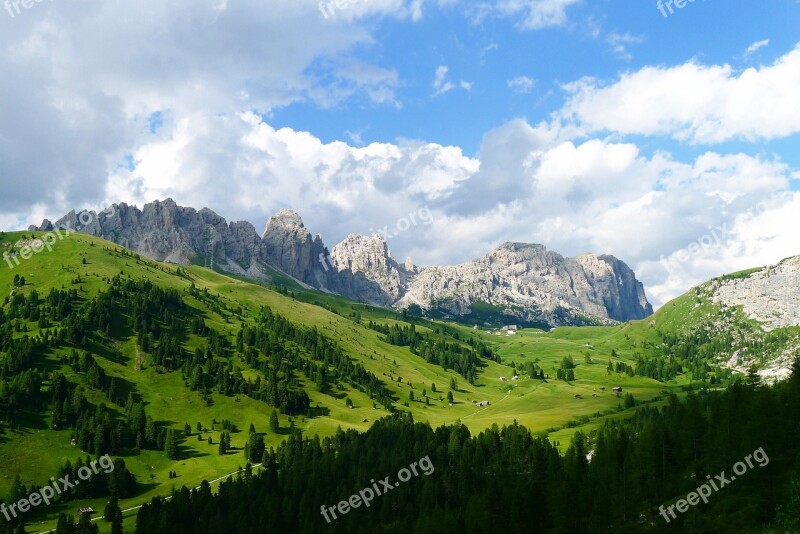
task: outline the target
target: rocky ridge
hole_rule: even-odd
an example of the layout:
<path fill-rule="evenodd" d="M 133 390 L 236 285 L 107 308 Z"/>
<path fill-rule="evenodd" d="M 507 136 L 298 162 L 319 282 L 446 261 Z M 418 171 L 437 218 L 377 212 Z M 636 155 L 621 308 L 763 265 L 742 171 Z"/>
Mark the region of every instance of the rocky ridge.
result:
<path fill-rule="evenodd" d="M 767 267 L 742 278 L 730 278 L 722 279 L 714 286 L 712 299 L 715 303 L 727 306 L 741 306 L 747 316 L 759 322 L 766 331 L 800 325 L 800 256 L 786 259 L 776 265 Z"/>
<path fill-rule="evenodd" d="M 182 207 L 168 199 L 147 204 L 141 209 L 121 203 L 100 213 L 72 211 L 54 223 L 44 220 L 39 230 L 67 227 L 112 241 L 152 259 L 180 264 L 204 265 L 266 281 L 271 281 L 270 268 L 280 270 L 304 285 L 380 306 L 404 308 L 416 304 L 427 310 L 440 309 L 452 315 L 469 315 L 472 305 L 485 303 L 521 320 L 557 326 L 575 324 L 603 324 L 644 318 L 653 312 L 642 286 L 628 266 L 614 257 L 585 254 L 575 258 L 566 258 L 539 245 L 506 243 L 481 258 L 455 266 L 418 268 L 409 258 L 402 265 L 394 259 L 384 238 L 379 235 L 371 237 L 351 234 L 329 252 L 320 235 L 313 236 L 295 211 L 283 210 L 270 218 L 261 237 L 250 222 L 228 222 L 211 210 Z"/>
<path fill-rule="evenodd" d="M 528 321 L 544 322 L 551 325 L 574 324 L 587 320 L 606 324 L 621 321 L 645 318 L 654 312 L 647 301 L 642 284 L 636 280 L 633 272 L 622 262 L 613 257 L 585 254 L 575 258 L 566 258 L 539 245 L 516 243 L 505 243 L 482 258 L 456 266 L 423 268 L 410 282 L 407 294 L 400 300 L 404 304 L 416 303 L 427 309 L 438 304 L 458 315 L 466 315 L 475 301 L 484 302 L 507 310 Z"/>

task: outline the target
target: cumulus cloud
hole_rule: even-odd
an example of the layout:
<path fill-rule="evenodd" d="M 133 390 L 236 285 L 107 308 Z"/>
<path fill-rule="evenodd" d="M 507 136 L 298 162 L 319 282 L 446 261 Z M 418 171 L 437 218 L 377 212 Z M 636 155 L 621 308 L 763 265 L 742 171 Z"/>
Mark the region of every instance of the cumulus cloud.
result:
<path fill-rule="evenodd" d="M 436 202 L 458 182 L 473 174 L 480 167 L 477 161 L 463 155 L 459 148 L 409 141 L 395 144 L 375 143 L 359 148 L 340 142 L 324 143 L 312 134 L 287 128 L 275 129 L 257 115 L 248 112 L 229 117 L 197 116 L 176 125 L 172 135 L 143 146 L 134 154 L 135 169 L 120 168 L 112 175 L 105 196 L 140 205 L 155 198 L 172 197 L 181 204 L 198 207 L 210 206 L 224 216 L 249 220 L 258 226 L 263 225 L 267 216 L 283 208 L 298 209 L 312 231 L 321 232 L 330 246 L 351 232 L 368 233 L 370 229 L 391 225 L 414 210 Z M 424 235 L 409 232 L 397 238 L 399 247 L 410 250 L 427 242 Z"/>
<path fill-rule="evenodd" d="M 0 96 L 8 105 L 0 106 L 0 177 L 4 189 L 0 199 L 0 215 L 24 212 L 37 203 L 59 210 L 99 202 L 110 172 L 125 162 L 131 152 L 153 140 L 150 118 L 158 112 L 175 122 L 164 129 L 198 120 L 205 114 L 224 116 L 251 109 L 265 114 L 294 102 L 311 101 L 324 108 L 349 99 L 373 105 L 400 106 L 394 91 L 400 82 L 394 70 L 341 57 L 354 46 L 373 40 L 366 28 L 351 21 L 366 16 L 413 18 L 421 2 L 400 0 L 376 0 L 355 3 L 342 20 L 325 20 L 316 0 L 276 0 L 267 9 L 261 1 L 243 0 L 232 3 L 220 0 L 201 5 L 185 0 L 170 2 L 101 3 L 78 0 L 67 3 L 45 3 L 14 18 L 0 17 L 0 70 L 3 74 Z"/>
<path fill-rule="evenodd" d="M 445 201 L 438 203 L 437 225 L 448 232 L 430 236 L 437 241 L 430 248 L 436 260 L 463 259 L 507 240 L 530 242 L 532 237 L 561 253 L 573 255 L 589 251 L 614 254 L 629 263 L 640 275 L 657 306 L 696 284 L 740 266 L 744 261 L 773 261 L 776 249 L 785 255 L 800 253 L 786 225 L 771 228 L 781 243 L 767 250 L 758 240 L 763 238 L 752 234 L 729 232 L 724 243 L 733 247 L 744 247 L 754 252 L 726 264 L 735 252 L 710 264 L 700 259 L 678 263 L 660 261 L 678 254 L 716 227 L 732 227 L 762 201 L 778 210 L 774 200 L 790 192 L 799 176 L 778 159 L 753 157 L 742 153 L 724 154 L 709 151 L 688 162 L 677 161 L 670 154 L 659 152 L 647 158 L 635 144 L 592 139 L 580 143 L 561 139 L 561 132 L 543 125 L 535 127 L 517 119 L 487 134 L 480 151 L 480 171 L 457 183 Z"/>
<path fill-rule="evenodd" d="M 594 79 L 584 79 L 564 86 L 570 96 L 560 115 L 563 119 L 577 124 L 587 132 L 612 132 L 625 134 L 662 135 L 697 144 L 714 144 L 734 139 L 769 140 L 800 132 L 800 108 L 796 88 L 800 83 L 800 45 L 771 64 L 738 72 L 728 65 L 705 66 L 694 61 L 673 67 L 648 66 L 637 71 L 624 74 L 618 81 L 606 86 Z"/>

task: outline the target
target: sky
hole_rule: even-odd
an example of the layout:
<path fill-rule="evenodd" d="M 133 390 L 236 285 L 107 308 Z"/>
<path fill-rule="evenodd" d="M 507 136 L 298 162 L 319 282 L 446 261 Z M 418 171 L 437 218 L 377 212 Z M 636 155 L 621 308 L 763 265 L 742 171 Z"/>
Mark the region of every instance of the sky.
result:
<path fill-rule="evenodd" d="M 229 220 L 249 220 L 261 232 L 269 216 L 286 207 L 298 211 L 312 233 L 320 233 L 330 249 L 350 233 L 384 233 L 395 257 L 422 265 L 456 264 L 481 256 L 505 241 L 539 243 L 568 257 L 588 252 L 615 255 L 633 267 L 656 308 L 712 277 L 800 255 L 800 0 L 773 0 L 757 4 L 738 0 L 322 0 L 179 0 L 164 1 L 0 0 L 0 207 L 0 229 L 13 230 L 56 219 L 72 209 L 101 209 L 118 202 L 139 205 L 166 197 L 195 208 L 209 207 Z"/>

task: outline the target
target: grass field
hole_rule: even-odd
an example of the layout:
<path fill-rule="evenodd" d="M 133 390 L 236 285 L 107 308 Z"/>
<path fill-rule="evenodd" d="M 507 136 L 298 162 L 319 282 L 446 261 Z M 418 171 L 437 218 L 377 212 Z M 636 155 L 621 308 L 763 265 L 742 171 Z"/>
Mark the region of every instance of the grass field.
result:
<path fill-rule="evenodd" d="M 612 350 L 617 350 L 615 361 L 633 362 L 633 354 L 654 340 L 651 320 L 608 327 L 562 328 L 549 333 L 527 328 L 515 336 L 498 336 L 455 324 L 420 322 L 419 330 L 445 328 L 463 339 L 472 336 L 491 343 L 504 363 L 487 362 L 474 386 L 453 372 L 431 365 L 404 348 L 381 341 L 382 335 L 363 325 L 370 320 L 388 324 L 403 320 L 397 313 L 302 289 L 286 278 L 278 284 L 296 293 L 294 297 L 261 285 L 194 266 L 185 269 L 188 276 L 180 276 L 175 266 L 120 254 L 120 247 L 91 236 L 73 234 L 11 269 L 4 261 L 0 266 L 0 295 L 36 290 L 43 296 L 52 288 L 77 288 L 84 300 L 107 288 L 109 279 L 116 275 L 145 278 L 163 287 L 180 290 L 188 304 L 203 316 L 207 325 L 233 339 L 242 322 L 226 310 L 215 311 L 186 292 L 191 284 L 220 297 L 231 307 L 241 306 L 247 321 L 266 304 L 292 322 L 314 327 L 340 345 L 395 392 L 395 408 L 412 412 L 416 420 L 436 426 L 460 421 L 473 432 L 517 421 L 537 433 L 547 433 L 565 449 L 575 431 L 595 429 L 607 419 L 631 415 L 611 388 L 621 387 L 639 402 L 658 402 L 672 391 L 679 392 L 689 383 L 683 376 L 669 384 L 606 370 Z M 212 420 L 230 419 L 241 431 L 233 435 L 234 451 L 224 456 L 217 455 L 219 429 L 205 431 L 203 438 L 213 437 L 213 446 L 192 436 L 183 441 L 178 462 L 169 461 L 163 452 L 146 451 L 124 458 L 129 469 L 136 475 L 141 491 L 135 498 L 120 502 L 123 511 L 160 495 L 169 495 L 173 486 L 192 487 L 235 471 L 246 463 L 242 451 L 250 423 L 264 434 L 273 408 L 246 397 L 227 397 L 214 393 L 211 407 L 185 385 L 179 372 L 160 374 L 151 366 L 137 367 L 144 355 L 139 354 L 134 338 L 115 331 L 116 355 L 98 349 L 98 361 L 109 376 L 125 379 L 146 401 L 149 415 L 178 429 L 199 423 L 211 430 Z M 11 427 L 4 424 L 0 436 L 0 495 L 6 495 L 17 472 L 25 484 L 41 483 L 52 477 L 65 462 L 85 455 L 70 445 L 70 432 L 51 429 L 48 410 L 30 410 Z M 333 434 L 339 427 L 366 430 L 375 420 L 389 413 L 381 407 L 375 410 L 369 397 L 342 384 L 335 396 L 318 392 L 310 383 L 306 389 L 314 405 L 330 409 L 329 416 L 312 418 L 293 417 L 293 424 L 308 436 Z M 36 526 L 28 532 L 53 529 L 58 512 L 74 512 L 87 504 L 102 512 L 106 500 L 92 502 L 77 502 L 40 509 L 32 518 Z M 544 381 L 523 376 L 513 381 L 512 362 L 518 365 L 534 360 L 551 378 Z M 39 369 L 60 370 L 74 381 L 86 380 L 58 362 L 62 348 L 42 356 Z M 568 383 L 554 378 L 563 357 L 574 357 L 576 380 Z M 26 232 L 0 235 L 0 253 L 17 249 Z M 452 407 L 445 397 L 452 376 L 459 380 Z M 265 432 L 267 446 L 278 446 L 286 434 Z M 15 275 L 25 276 L 25 286 L 16 289 L 12 283 Z M 185 346 L 192 351 L 200 341 L 190 335 Z M 653 320 L 664 321 L 668 313 L 679 313 L 671 308 Z M 27 335 L 37 334 L 37 325 L 29 322 Z M 281 428 L 288 429 L 291 420 L 281 415 Z M 430 406 L 419 400 L 427 388 Z M 412 387 L 417 399 L 406 407 Z M 352 410 L 345 405 L 345 395 L 354 401 Z M 179 478 L 170 481 L 168 472 L 176 470 Z M 402 377 L 402 383 L 390 380 L 389 376 Z M 485 401 L 490 405 L 479 407 L 473 403 Z M 101 520 L 101 531 L 109 527 Z M 362 324 L 353 320 L 356 313 Z"/>

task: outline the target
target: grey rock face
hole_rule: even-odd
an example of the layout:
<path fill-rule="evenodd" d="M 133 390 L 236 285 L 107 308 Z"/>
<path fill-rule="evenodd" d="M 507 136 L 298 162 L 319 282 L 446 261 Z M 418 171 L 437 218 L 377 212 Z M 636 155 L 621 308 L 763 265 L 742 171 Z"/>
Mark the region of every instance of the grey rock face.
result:
<path fill-rule="evenodd" d="M 407 293 L 401 301 L 405 306 L 415 302 L 425 308 L 439 305 L 458 315 L 468 314 L 471 304 L 480 301 L 506 309 L 508 313 L 529 321 L 541 321 L 553 325 L 575 324 L 584 318 L 603 323 L 640 319 L 652 314 L 652 308 L 646 299 L 643 287 L 626 265 L 615 258 L 607 256 L 582 255 L 577 258 L 566 258 L 541 246 L 507 242 L 482 258 L 458 266 L 425 268 L 411 280 Z"/>
<path fill-rule="evenodd" d="M 408 280 L 408 274 L 405 267 L 398 264 L 393 258 L 383 237 L 378 235 L 371 238 L 356 234 L 352 234 L 343 241 L 334 247 L 331 254 L 331 258 L 336 269 L 341 272 L 362 273 L 379 287 L 392 301 L 396 301 L 403 295 L 405 285 Z"/>
<path fill-rule="evenodd" d="M 459 315 L 468 314 L 472 304 L 480 301 L 499 307 L 522 319 L 557 325 L 582 323 L 587 321 L 605 323 L 643 318 L 653 313 L 642 286 L 624 263 L 611 256 L 582 255 L 576 258 L 565 258 L 539 245 L 508 243 L 479 259 L 457 266 L 417 268 L 409 258 L 402 265 L 395 260 L 382 236 L 366 237 L 352 233 L 329 253 L 320 235 L 313 237 L 296 211 L 284 210 L 270 218 L 261 238 L 249 222 L 228 222 L 211 210 L 180 207 L 171 199 L 146 204 L 141 210 L 122 203 L 99 214 L 73 211 L 54 223 L 43 221 L 43 228 L 64 227 L 102 237 L 153 259 L 181 264 L 209 264 L 212 258 L 216 268 L 269 281 L 268 266 L 278 269 L 306 285 L 371 304 L 403 308 L 415 303 L 426 309 L 442 308 Z"/>
<path fill-rule="evenodd" d="M 259 258 L 260 240 L 251 224 L 244 222 L 227 224 L 226 220 L 207 208 L 199 211 L 192 208 L 179 207 L 172 199 L 146 204 L 142 210 L 122 203 L 100 213 L 88 212 L 77 213 L 73 211 L 54 223 L 54 227 L 67 227 L 114 242 L 152 259 L 186 265 L 192 263 L 210 263 L 211 259 L 224 265 L 229 259 L 247 267 L 254 258 Z"/>
<path fill-rule="evenodd" d="M 329 285 L 328 274 L 330 267 L 323 261 L 327 254 L 320 235 L 313 239 L 298 213 L 290 210 L 282 210 L 277 214 L 269 219 L 261 243 L 261 257 L 264 261 L 297 279 L 314 287 L 327 289 Z"/>
<path fill-rule="evenodd" d="M 800 326 L 800 255 L 783 261 L 776 265 L 767 267 L 744 278 L 721 279 L 711 283 L 712 299 L 715 303 L 730 307 L 741 306 L 746 315 L 759 322 L 766 331 L 793 326 Z"/>

